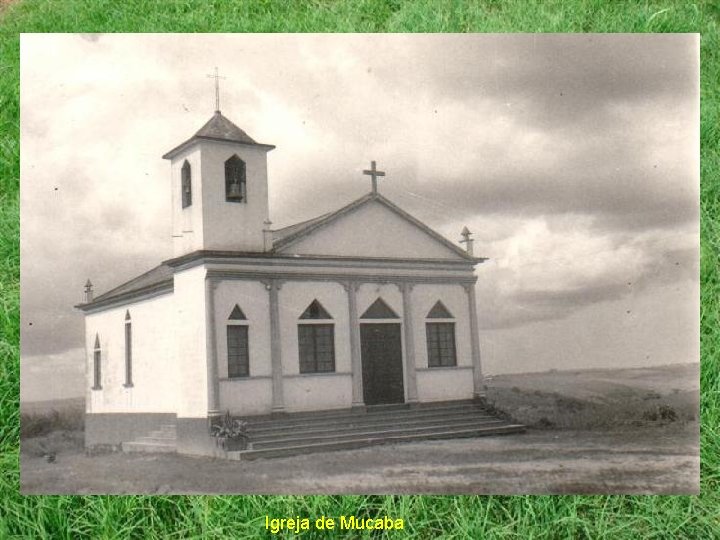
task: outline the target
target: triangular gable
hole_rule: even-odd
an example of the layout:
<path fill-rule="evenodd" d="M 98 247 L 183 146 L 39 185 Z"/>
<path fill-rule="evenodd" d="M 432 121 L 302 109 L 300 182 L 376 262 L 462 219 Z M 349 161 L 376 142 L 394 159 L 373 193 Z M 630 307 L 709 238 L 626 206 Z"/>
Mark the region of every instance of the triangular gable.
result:
<path fill-rule="evenodd" d="M 360 318 L 365 319 L 396 319 L 400 317 L 379 297 L 363 314 Z"/>
<path fill-rule="evenodd" d="M 305 255 L 343 256 L 389 258 L 460 260 L 476 261 L 463 250 L 379 194 L 370 193 L 335 212 L 274 232 L 274 248 L 275 252 Z"/>
<path fill-rule="evenodd" d="M 300 316 L 300 319 L 333 319 L 330 315 L 325 309 L 317 300 L 313 300 L 313 301 Z"/>
<path fill-rule="evenodd" d="M 453 316 L 441 301 L 438 301 L 431 309 L 427 315 L 427 318 L 444 319 L 454 318 Z"/>
<path fill-rule="evenodd" d="M 241 309 L 238 304 L 236 304 L 233 309 L 228 319 L 231 320 L 247 320 L 247 319 L 244 313 Z"/>
<path fill-rule="evenodd" d="M 96 338 L 95 340 L 94 349 L 100 349 L 99 335 L 96 332 Z"/>
<path fill-rule="evenodd" d="M 129 321 L 131 320 L 131 316 L 130 315 L 129 310 L 126 310 L 125 321 Z"/>

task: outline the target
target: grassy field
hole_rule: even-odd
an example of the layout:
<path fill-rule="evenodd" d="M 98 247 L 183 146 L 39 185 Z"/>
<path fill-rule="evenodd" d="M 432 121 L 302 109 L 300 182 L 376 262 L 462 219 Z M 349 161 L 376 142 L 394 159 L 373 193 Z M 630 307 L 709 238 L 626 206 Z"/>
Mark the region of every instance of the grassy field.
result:
<path fill-rule="evenodd" d="M 404 516 L 407 524 L 403 536 L 422 538 L 706 538 L 717 537 L 720 478 L 720 435 L 718 431 L 720 325 L 718 303 L 720 292 L 717 263 L 720 258 L 719 186 L 720 110 L 718 106 L 718 20 L 720 9 L 716 2 L 608 2 L 604 0 L 499 1 L 344 1 L 252 2 L 127 0 L 121 3 L 108 0 L 29 0 L 6 3 L 0 15 L 0 259 L 3 278 L 0 282 L 0 388 L 0 457 L 1 477 L 0 536 L 4 538 L 224 538 L 256 538 L 266 515 L 277 517 L 312 515 Z M 19 105 L 19 32 L 77 32 L 211 32 L 402 31 L 425 32 L 589 32 L 701 32 L 701 177 L 701 426 L 702 495 L 683 497 L 605 496 L 512 497 L 348 496 L 248 496 L 244 497 L 162 496 L 95 497 L 91 496 L 25 497 L 19 495 Z M 374 535 L 367 531 L 354 537 L 397 537 L 392 532 Z M 310 531 L 304 538 L 327 537 L 322 533 Z"/>
<path fill-rule="evenodd" d="M 555 371 L 517 375 L 502 375 L 491 378 L 487 383 L 488 402 L 517 421 L 536 428 L 589 429 L 617 429 L 676 422 L 687 423 L 699 420 L 699 365 L 695 364 L 630 369 L 562 371 Z"/>
<path fill-rule="evenodd" d="M 83 398 L 20 403 L 20 438 L 23 439 L 45 435 L 53 431 L 84 431 L 84 423 L 85 402 Z"/>

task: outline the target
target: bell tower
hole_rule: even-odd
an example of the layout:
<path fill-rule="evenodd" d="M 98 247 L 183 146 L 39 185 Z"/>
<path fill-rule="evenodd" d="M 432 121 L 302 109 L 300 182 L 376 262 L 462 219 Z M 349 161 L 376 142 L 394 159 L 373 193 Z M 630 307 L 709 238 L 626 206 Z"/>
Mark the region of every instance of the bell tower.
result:
<path fill-rule="evenodd" d="M 270 248 L 266 241 L 264 230 L 269 222 L 268 207 L 267 154 L 275 146 L 258 143 L 216 110 L 208 122 L 189 139 L 165 154 L 162 158 L 170 160 L 171 170 L 173 256 L 177 257 L 198 250 L 212 250 L 254 252 L 263 252 Z"/>

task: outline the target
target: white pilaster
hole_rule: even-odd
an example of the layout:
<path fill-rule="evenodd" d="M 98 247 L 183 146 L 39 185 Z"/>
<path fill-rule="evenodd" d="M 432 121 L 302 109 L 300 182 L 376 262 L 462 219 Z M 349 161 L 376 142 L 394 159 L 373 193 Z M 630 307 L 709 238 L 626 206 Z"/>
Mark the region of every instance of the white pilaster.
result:
<path fill-rule="evenodd" d="M 471 350 L 473 366 L 473 394 L 475 398 L 485 398 L 484 379 L 482 374 L 481 357 L 479 342 L 477 309 L 474 283 L 463 284 L 468 296 L 468 303 L 470 323 Z"/>
<path fill-rule="evenodd" d="M 207 382 L 208 404 L 208 417 L 215 417 L 220 415 L 219 392 L 219 382 L 217 358 L 217 336 L 214 311 L 214 297 L 218 282 L 207 277 L 205 281 L 206 309 L 207 366 Z"/>
<path fill-rule="evenodd" d="M 405 344 L 404 351 L 404 358 L 407 402 L 411 404 L 418 402 L 417 381 L 415 354 L 414 329 L 414 325 L 412 313 L 412 295 L 413 283 L 400 283 L 399 287 L 402 293 L 403 305 L 403 332 Z"/>
<path fill-rule="evenodd" d="M 360 341 L 359 322 L 357 308 L 357 291 L 360 286 L 358 282 L 350 281 L 343 284 L 348 296 L 349 322 L 349 333 L 351 352 L 352 386 L 352 407 L 363 407 L 364 403 L 362 373 L 362 365 L 360 345 Z"/>
<path fill-rule="evenodd" d="M 271 346 L 272 391 L 272 405 L 271 409 L 273 413 L 279 413 L 284 411 L 283 371 L 282 362 L 282 354 L 280 324 L 279 301 L 279 291 L 282 286 L 282 281 L 275 279 L 265 282 L 266 288 L 269 292 L 270 314 Z"/>

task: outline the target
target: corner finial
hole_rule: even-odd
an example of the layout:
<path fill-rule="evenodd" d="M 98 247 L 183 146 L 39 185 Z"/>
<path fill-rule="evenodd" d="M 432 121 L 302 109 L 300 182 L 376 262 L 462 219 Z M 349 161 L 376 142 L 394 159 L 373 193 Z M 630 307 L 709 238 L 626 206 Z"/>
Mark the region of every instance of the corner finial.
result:
<path fill-rule="evenodd" d="M 466 244 L 466 251 L 469 256 L 473 256 L 473 245 L 474 241 L 471 237 L 472 234 L 466 225 L 462 230 L 461 235 L 463 239 L 459 241 Z"/>
<path fill-rule="evenodd" d="M 89 278 L 84 286 L 85 298 L 85 302 L 90 304 L 93 300 L 93 285 Z"/>

